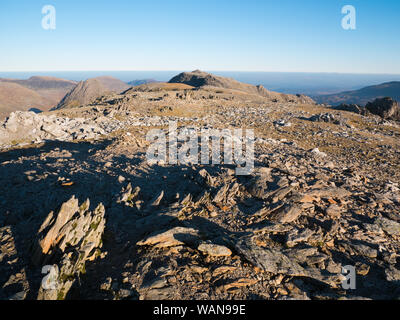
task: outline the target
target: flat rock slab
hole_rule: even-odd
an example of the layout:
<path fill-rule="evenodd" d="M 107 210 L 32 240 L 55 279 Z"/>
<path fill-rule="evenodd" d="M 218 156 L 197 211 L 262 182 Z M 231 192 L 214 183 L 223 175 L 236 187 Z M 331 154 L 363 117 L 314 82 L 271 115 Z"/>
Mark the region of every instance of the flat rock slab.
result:
<path fill-rule="evenodd" d="M 197 230 L 191 228 L 177 227 L 162 233 L 156 234 L 151 236 L 144 240 L 138 242 L 137 245 L 140 246 L 153 246 L 157 248 L 165 248 L 184 245 L 190 243 L 192 243 L 199 238 L 199 234 Z"/>

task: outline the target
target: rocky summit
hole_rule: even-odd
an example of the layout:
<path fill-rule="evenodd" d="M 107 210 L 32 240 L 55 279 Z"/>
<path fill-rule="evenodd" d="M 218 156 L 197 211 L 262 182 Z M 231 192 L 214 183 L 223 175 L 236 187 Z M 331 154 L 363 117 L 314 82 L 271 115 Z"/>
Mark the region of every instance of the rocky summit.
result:
<path fill-rule="evenodd" d="M 196 71 L 176 76 L 168 83 L 145 83 L 124 92 L 112 90 L 55 110 L 38 114 L 31 112 L 14 112 L 0 126 L 0 299 L 20 300 L 27 299 L 84 299 L 149 300 L 197 299 L 202 300 L 241 299 L 291 300 L 400 299 L 400 125 L 392 112 L 395 103 L 376 101 L 361 112 L 357 106 L 335 108 L 317 104 L 305 96 L 283 95 L 258 87 Z M 171 123 L 176 123 L 178 132 L 206 129 L 224 130 L 245 129 L 254 131 L 254 168 L 246 175 L 236 175 L 236 166 L 223 161 L 219 164 L 149 162 L 146 155 L 151 145 L 148 134 L 154 128 L 168 135 Z M 209 142 L 198 139 L 202 147 Z"/>

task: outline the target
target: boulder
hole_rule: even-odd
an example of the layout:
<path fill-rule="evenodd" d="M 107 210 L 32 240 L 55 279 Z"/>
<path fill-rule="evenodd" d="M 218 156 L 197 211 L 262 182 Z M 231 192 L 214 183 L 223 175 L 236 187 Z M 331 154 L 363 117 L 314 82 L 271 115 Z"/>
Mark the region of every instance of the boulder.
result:
<path fill-rule="evenodd" d="M 381 117 L 384 119 L 391 120 L 395 120 L 400 121 L 400 108 L 398 102 L 392 99 L 393 98 L 385 97 L 387 98 L 377 99 L 372 102 L 370 102 L 366 105 L 366 109 L 372 113 Z"/>

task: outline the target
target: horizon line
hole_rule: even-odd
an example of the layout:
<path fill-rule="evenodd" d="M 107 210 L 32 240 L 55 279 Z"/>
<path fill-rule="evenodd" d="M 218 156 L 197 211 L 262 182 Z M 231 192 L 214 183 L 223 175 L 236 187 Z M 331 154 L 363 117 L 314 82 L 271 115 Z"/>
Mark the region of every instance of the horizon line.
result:
<path fill-rule="evenodd" d="M 352 75 L 383 75 L 400 76 L 400 73 L 381 73 L 349 72 L 343 72 L 321 71 L 266 71 L 236 70 L 210 70 L 194 69 L 199 70 L 206 72 L 227 72 L 250 73 L 296 73 L 300 74 L 304 73 L 311 74 L 329 74 Z M 195 70 L 188 71 L 182 70 L 158 70 L 154 69 L 142 70 L 102 70 L 97 70 L 12 70 L 4 71 L 0 70 L 0 73 L 31 73 L 62 72 L 191 72 Z"/>

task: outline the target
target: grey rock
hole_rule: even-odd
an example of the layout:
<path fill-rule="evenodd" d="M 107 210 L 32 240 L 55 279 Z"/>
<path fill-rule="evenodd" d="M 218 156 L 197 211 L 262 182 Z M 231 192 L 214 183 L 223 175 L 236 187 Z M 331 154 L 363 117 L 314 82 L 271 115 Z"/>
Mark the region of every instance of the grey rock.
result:
<path fill-rule="evenodd" d="M 295 204 L 284 204 L 282 207 L 273 212 L 270 216 L 270 220 L 274 222 L 283 224 L 290 223 L 295 221 L 301 216 L 303 209 L 301 205 Z"/>
<path fill-rule="evenodd" d="M 394 281 L 399 282 L 400 280 L 400 270 L 392 266 L 391 266 L 385 270 L 386 278 L 389 281 Z"/>
<path fill-rule="evenodd" d="M 389 234 L 393 236 L 399 236 L 400 234 L 400 223 L 396 222 L 392 220 L 387 219 L 383 217 L 379 217 L 375 220 L 375 224 L 381 228 L 383 230 Z"/>
<path fill-rule="evenodd" d="M 361 244 L 357 244 L 353 243 L 352 246 L 357 253 L 364 256 L 371 258 L 376 258 L 378 255 L 378 251 L 367 245 Z"/>
<path fill-rule="evenodd" d="M 241 254 L 254 265 L 267 272 L 278 274 L 282 274 L 295 277 L 307 277 L 315 279 L 336 287 L 342 278 L 342 276 L 338 275 L 322 274 L 318 269 L 312 268 L 303 268 L 300 264 L 283 253 L 281 249 L 265 248 L 261 248 L 252 243 L 251 238 L 245 238 L 238 241 L 236 248 L 240 254 Z"/>

